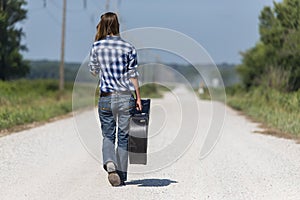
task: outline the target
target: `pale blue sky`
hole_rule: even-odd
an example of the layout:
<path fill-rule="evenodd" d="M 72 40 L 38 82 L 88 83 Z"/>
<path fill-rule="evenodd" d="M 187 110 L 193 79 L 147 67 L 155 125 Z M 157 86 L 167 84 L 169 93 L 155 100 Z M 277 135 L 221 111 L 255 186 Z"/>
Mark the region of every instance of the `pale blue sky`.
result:
<path fill-rule="evenodd" d="M 258 27 L 258 17 L 264 6 L 273 6 L 273 0 L 164 0 L 120 0 L 119 10 L 121 21 L 121 29 L 126 30 L 134 28 L 147 27 L 162 27 L 176 30 L 189 36 L 202 45 L 208 52 L 216 63 L 226 62 L 233 63 L 239 63 L 241 58 L 239 52 L 247 49 L 253 46 L 259 40 Z M 43 0 L 32 0 L 28 2 L 28 19 L 22 23 L 26 36 L 24 42 L 30 50 L 24 54 L 27 59 L 41 59 L 60 60 L 61 25 L 62 0 L 46 0 L 47 6 L 43 7 Z M 95 27 L 98 22 L 100 15 L 105 12 L 105 8 L 106 0 L 87 0 L 87 9 L 83 8 L 83 0 L 68 1 L 66 44 L 66 61 L 72 61 L 81 62 L 89 52 L 95 33 Z M 110 7 L 110 11 L 116 11 L 118 0 L 111 0 Z"/>

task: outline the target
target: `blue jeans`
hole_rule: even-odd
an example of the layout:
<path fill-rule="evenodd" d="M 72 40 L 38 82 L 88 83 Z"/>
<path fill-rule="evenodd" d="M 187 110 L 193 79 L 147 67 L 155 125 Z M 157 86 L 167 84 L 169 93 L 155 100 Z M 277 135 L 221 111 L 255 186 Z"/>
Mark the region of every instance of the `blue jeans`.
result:
<path fill-rule="evenodd" d="M 103 138 L 102 152 L 103 156 L 103 166 L 106 171 L 106 162 L 112 161 L 116 165 L 119 176 L 122 181 L 127 181 L 128 155 L 128 142 L 129 124 L 130 118 L 134 109 L 135 105 L 135 101 L 134 97 L 130 94 L 113 94 L 109 96 L 100 97 L 98 104 L 98 110 L 101 126 Z M 115 147 L 116 139 L 117 134 L 117 147 Z"/>

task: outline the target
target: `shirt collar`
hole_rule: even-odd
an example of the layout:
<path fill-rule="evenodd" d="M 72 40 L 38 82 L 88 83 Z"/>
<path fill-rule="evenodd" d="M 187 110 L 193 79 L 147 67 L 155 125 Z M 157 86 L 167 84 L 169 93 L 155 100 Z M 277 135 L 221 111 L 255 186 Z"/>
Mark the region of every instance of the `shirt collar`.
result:
<path fill-rule="evenodd" d="M 120 36 L 116 35 L 107 35 L 105 39 L 109 39 L 116 40 L 120 39 Z"/>

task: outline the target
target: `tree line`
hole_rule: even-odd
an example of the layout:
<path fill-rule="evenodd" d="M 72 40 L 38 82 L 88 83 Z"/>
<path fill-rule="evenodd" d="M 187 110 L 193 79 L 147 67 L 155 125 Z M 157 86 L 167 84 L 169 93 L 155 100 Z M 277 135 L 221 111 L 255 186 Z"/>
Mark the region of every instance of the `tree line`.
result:
<path fill-rule="evenodd" d="M 297 91 L 300 87 L 300 0 L 284 0 L 281 2 L 273 2 L 274 7 L 267 6 L 263 8 L 259 17 L 259 27 L 260 39 L 255 46 L 242 53 L 242 62 L 237 68 L 244 86 L 248 89 L 260 85 L 277 89 L 280 91 Z M 21 43 L 22 38 L 24 35 L 22 28 L 16 27 L 16 24 L 26 19 L 27 11 L 23 8 L 26 4 L 26 0 L 16 0 L 12 1 L 4 0 L 0 0 L 0 80 L 8 80 L 26 76 L 30 70 L 30 63 L 24 60 L 21 52 L 27 50 L 26 46 Z M 35 76 L 33 72 L 29 76 Z M 36 65 L 31 68 L 36 69 Z M 53 77 L 57 75 L 53 73 Z"/>
<path fill-rule="evenodd" d="M 259 17 L 259 26 L 260 40 L 256 45 L 245 52 L 242 53 L 242 64 L 238 65 L 238 70 L 241 76 L 244 86 L 248 89 L 254 86 L 258 86 L 260 85 L 276 89 L 280 91 L 297 91 L 300 87 L 300 0 L 284 0 L 278 3 L 274 2 L 274 7 L 272 8 L 268 6 L 264 7 Z"/>
<path fill-rule="evenodd" d="M 22 28 L 17 28 L 16 24 L 26 19 L 27 11 L 23 8 L 26 4 L 26 0 L 12 0 L 14 1 L 6 0 L 0 0 L 0 80 L 6 80 L 13 79 L 25 76 L 29 71 L 29 63 L 24 60 L 22 54 L 19 52 L 27 50 L 26 46 L 21 43 L 21 40 L 24 35 Z"/>

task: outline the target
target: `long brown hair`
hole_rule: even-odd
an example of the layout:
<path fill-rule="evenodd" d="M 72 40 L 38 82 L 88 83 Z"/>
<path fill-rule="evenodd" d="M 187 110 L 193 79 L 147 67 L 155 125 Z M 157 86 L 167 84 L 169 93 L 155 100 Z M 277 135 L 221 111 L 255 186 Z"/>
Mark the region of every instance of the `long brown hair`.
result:
<path fill-rule="evenodd" d="M 101 19 L 96 28 L 97 28 L 97 32 L 95 37 L 95 41 L 97 41 L 103 39 L 108 35 L 119 35 L 119 23 L 118 18 L 116 14 L 111 12 L 107 12 L 101 16 Z"/>

